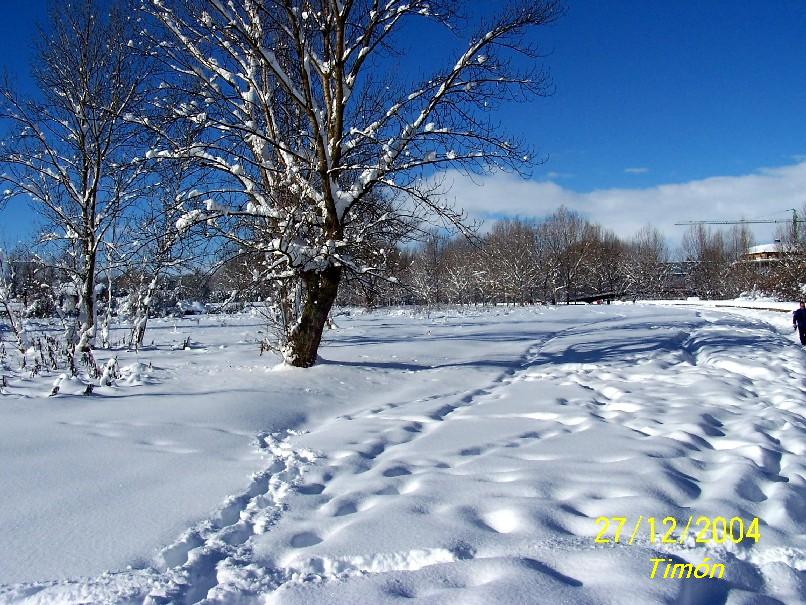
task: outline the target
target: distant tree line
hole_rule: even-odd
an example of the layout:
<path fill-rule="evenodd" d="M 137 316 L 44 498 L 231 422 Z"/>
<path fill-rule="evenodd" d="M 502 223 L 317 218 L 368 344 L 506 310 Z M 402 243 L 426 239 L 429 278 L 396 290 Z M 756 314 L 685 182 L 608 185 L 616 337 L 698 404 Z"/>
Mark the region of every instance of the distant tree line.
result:
<path fill-rule="evenodd" d="M 677 251 L 671 251 L 661 231 L 649 225 L 627 239 L 563 206 L 542 221 L 512 219 L 497 221 L 487 233 L 476 237 L 452 236 L 434 231 L 426 235 L 417 247 L 397 251 L 390 259 L 389 273 L 395 280 L 359 279 L 348 281 L 340 292 L 340 303 L 371 306 L 394 304 L 556 304 L 613 299 L 629 300 L 694 297 L 705 299 L 728 299 L 749 293 L 795 300 L 803 296 L 806 279 L 806 230 L 800 221 L 778 231 L 775 259 L 759 263 L 748 256 L 755 243 L 747 225 L 736 225 L 724 230 L 695 225 L 688 228 Z"/>
<path fill-rule="evenodd" d="M 752 293 L 792 300 L 803 298 L 806 272 L 806 227 L 799 221 L 777 231 L 774 259 L 759 263 L 747 255 L 755 243 L 745 224 L 719 231 L 698 224 L 687 229 L 679 249 L 672 253 L 661 231 L 649 225 L 630 238 L 624 238 L 563 206 L 543 220 L 508 219 L 497 221 L 486 234 L 453 234 L 433 230 L 422 235 L 417 246 L 388 242 L 382 271 L 352 275 L 341 283 L 337 304 L 376 307 L 401 305 L 482 304 L 563 304 L 582 301 L 639 300 L 695 296 L 705 299 L 724 299 Z M 175 261 L 156 268 L 137 258 L 120 266 L 96 290 L 103 329 L 106 317 L 127 318 L 132 322 L 132 343 L 142 344 L 146 318 L 182 312 L 181 303 L 188 301 L 225 305 L 227 310 L 243 308 L 244 304 L 272 300 L 273 289 L 254 275 L 254 259 L 220 249 L 204 249 L 204 233 L 188 234 Z M 67 272 L 59 269 L 57 260 L 41 256 L 30 247 L 20 245 L 4 256 L 2 279 L 8 296 L 19 304 L 25 318 L 77 314 L 79 297 Z"/>

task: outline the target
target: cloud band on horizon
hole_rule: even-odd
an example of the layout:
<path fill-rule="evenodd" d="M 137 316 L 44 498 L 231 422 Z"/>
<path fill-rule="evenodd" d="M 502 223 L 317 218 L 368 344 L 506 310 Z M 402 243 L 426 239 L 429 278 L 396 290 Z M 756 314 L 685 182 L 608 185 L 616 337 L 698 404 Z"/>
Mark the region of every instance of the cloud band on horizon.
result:
<path fill-rule="evenodd" d="M 466 175 L 453 169 L 440 174 L 451 198 L 473 218 L 486 220 L 513 217 L 541 219 L 562 205 L 581 213 L 590 220 L 611 229 L 622 237 L 630 237 L 646 224 L 651 224 L 661 230 L 672 247 L 678 245 L 686 228 L 673 225 L 677 222 L 694 220 L 787 219 L 789 210 L 802 208 L 806 199 L 806 160 L 795 164 L 771 168 L 762 168 L 749 174 L 737 176 L 718 176 L 681 183 L 665 184 L 642 188 L 616 188 L 577 192 L 550 181 L 525 180 L 509 173 L 497 172 L 487 175 Z M 752 230 L 758 242 L 772 241 L 776 228 L 776 224 L 756 224 Z"/>

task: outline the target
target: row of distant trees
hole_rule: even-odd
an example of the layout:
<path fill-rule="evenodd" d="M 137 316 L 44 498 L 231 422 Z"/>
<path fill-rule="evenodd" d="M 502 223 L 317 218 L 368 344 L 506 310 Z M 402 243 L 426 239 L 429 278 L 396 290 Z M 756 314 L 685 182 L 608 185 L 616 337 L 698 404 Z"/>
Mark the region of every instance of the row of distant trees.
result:
<path fill-rule="evenodd" d="M 696 296 L 705 299 L 727 299 L 748 293 L 792 300 L 803 297 L 806 280 L 806 227 L 802 221 L 778 230 L 776 258 L 764 263 L 752 260 L 748 255 L 755 242 L 746 224 L 722 230 L 696 225 L 688 229 L 678 250 L 671 251 L 661 231 L 649 225 L 628 239 L 588 220 L 573 210 L 561 207 L 543 221 L 499 220 L 485 235 L 474 238 L 431 232 L 418 247 L 397 252 L 390 270 L 396 281 L 364 279 L 351 280 L 339 295 L 342 302 L 369 306 L 406 303 L 429 304 L 507 303 L 520 304 L 547 303 L 551 304 L 612 299 L 651 299 Z"/>
<path fill-rule="evenodd" d="M 503 220 L 496 223 L 487 234 L 474 238 L 459 236 L 451 238 L 436 232 L 429 234 L 419 248 L 400 253 L 394 271 L 397 282 L 386 286 L 386 299 L 424 304 L 445 303 L 463 304 L 497 302 L 522 304 L 570 302 L 593 295 L 658 297 L 667 283 L 664 277 L 670 270 L 669 255 L 663 236 L 655 229 L 648 227 L 629 240 L 622 240 L 614 233 L 584 219 L 580 214 L 563 207 L 541 222 L 518 220 Z M 343 294 L 357 303 L 374 304 L 384 299 L 360 283 Z"/>
<path fill-rule="evenodd" d="M 697 296 L 708 299 L 732 298 L 746 292 L 792 299 L 802 298 L 806 268 L 806 227 L 800 221 L 778 231 L 777 257 L 763 264 L 749 259 L 748 253 L 755 242 L 746 226 L 738 225 L 726 230 L 714 230 L 700 225 L 689 227 L 678 251 L 671 252 L 661 232 L 648 225 L 628 240 L 572 211 L 562 206 L 542 221 L 515 219 L 501 220 L 483 235 L 452 235 L 435 230 L 423 235 L 418 245 L 393 246 L 385 254 L 383 273 L 370 272 L 347 279 L 340 285 L 339 304 L 366 306 L 462 304 L 553 304 L 611 299 L 634 300 Z M 182 301 L 197 301 L 232 310 L 249 303 L 271 299 L 272 288 L 255 278 L 251 259 L 226 255 L 226 247 L 201 256 L 204 261 L 191 270 L 192 255 L 183 256 L 173 269 L 166 269 L 156 277 L 138 260 L 121 265 L 99 289 L 102 333 L 107 334 L 109 318 L 131 320 L 135 345 L 142 340 L 148 316 L 181 312 Z M 40 257 L 33 248 L 20 246 L 5 256 L 0 282 L 6 285 L 8 296 L 19 304 L 26 317 L 51 317 L 70 311 L 69 297 L 79 300 L 67 273 L 59 269 L 57 260 Z M 192 233 L 185 238 L 185 250 L 203 250 L 204 233 Z M 148 309 L 142 309 L 142 291 L 147 281 L 149 289 Z"/>

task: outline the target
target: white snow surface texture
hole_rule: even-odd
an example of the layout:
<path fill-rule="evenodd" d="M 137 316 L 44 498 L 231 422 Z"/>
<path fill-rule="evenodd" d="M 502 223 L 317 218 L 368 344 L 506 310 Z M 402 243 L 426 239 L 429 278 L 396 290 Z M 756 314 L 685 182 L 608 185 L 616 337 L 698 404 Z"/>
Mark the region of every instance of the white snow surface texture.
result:
<path fill-rule="evenodd" d="M 773 312 L 628 305 L 447 311 L 423 315 L 407 311 L 341 314 L 321 351 L 322 362 L 308 371 L 276 367 L 277 359 L 258 355 L 252 336 L 260 325 L 248 316 L 156 321 L 149 333 L 156 345 L 138 354 L 118 352 L 125 377 L 85 398 L 66 381 L 59 396 L 47 398 L 51 382 L 14 380 L 0 397 L 0 603 L 27 605 L 58 603 L 245 603 L 354 605 L 397 602 L 474 604 L 571 603 L 791 604 L 805 602 L 806 457 L 805 354 L 792 333 L 790 316 Z M 675 538 L 689 516 L 759 518 L 759 541 L 696 543 L 693 535 L 663 545 L 642 526 L 631 545 L 626 542 L 638 516 L 681 519 Z M 725 565 L 724 579 L 649 579 L 653 557 L 698 564 L 706 558 Z M 628 518 L 621 543 L 595 543 L 599 516 Z M 189 348 L 172 350 L 189 336 Z"/>

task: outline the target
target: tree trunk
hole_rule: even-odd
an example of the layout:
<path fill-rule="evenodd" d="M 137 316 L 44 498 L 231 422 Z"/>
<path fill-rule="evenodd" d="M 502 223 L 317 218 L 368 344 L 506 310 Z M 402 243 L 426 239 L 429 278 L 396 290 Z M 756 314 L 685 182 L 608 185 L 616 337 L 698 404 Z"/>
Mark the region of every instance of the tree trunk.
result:
<path fill-rule="evenodd" d="M 111 347 L 110 336 L 110 327 L 113 315 L 113 295 L 111 274 L 107 269 L 107 296 L 105 313 L 102 322 L 102 327 L 101 331 L 102 339 L 102 345 L 104 349 L 108 349 Z"/>
<path fill-rule="evenodd" d="M 304 303 L 297 323 L 291 331 L 286 345 L 283 352 L 285 361 L 292 366 L 305 368 L 313 366 L 316 361 L 322 335 L 328 316 L 337 296 L 339 284 L 342 276 L 342 267 L 328 267 L 324 272 L 307 272 L 302 275 L 304 294 Z"/>
<path fill-rule="evenodd" d="M 152 302 L 154 294 L 157 288 L 157 283 L 158 275 L 155 275 L 148 286 L 145 295 L 140 295 L 138 300 L 137 311 L 135 318 L 132 322 L 132 327 L 129 347 L 137 351 L 141 348 L 143 343 Z"/>
<path fill-rule="evenodd" d="M 81 299 L 79 315 L 80 323 L 80 328 L 78 348 L 79 351 L 90 351 L 94 344 L 95 336 L 95 315 L 96 311 L 95 304 L 95 259 L 94 254 L 87 253 L 86 258 L 85 274 L 82 276 L 81 291 Z"/>

